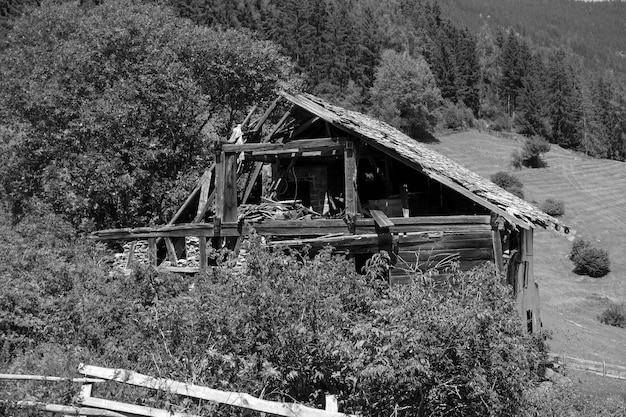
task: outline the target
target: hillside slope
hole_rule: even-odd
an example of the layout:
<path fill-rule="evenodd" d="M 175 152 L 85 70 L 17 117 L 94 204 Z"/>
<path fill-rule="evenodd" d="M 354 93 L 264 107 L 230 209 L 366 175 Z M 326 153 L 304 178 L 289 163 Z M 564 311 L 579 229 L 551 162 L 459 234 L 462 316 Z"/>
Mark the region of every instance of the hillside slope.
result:
<path fill-rule="evenodd" d="M 626 163 L 592 158 L 552 145 L 552 149 L 543 159 L 548 163 L 545 168 L 519 170 L 514 173 L 523 183 L 526 200 L 540 202 L 548 198 L 564 200 L 566 213 L 563 220 L 577 231 L 576 235 L 592 241 L 597 246 L 609 250 L 612 271 L 605 277 L 595 279 L 575 274 L 568 255 L 572 245 L 568 240 L 545 231 L 537 231 L 535 241 L 535 274 L 540 286 L 543 327 L 554 332 L 550 345 L 553 352 L 591 360 L 604 360 L 608 363 L 626 366 L 626 330 L 601 324 L 597 318 L 609 301 L 626 302 L 626 215 Z M 487 178 L 498 170 L 509 170 L 510 152 L 521 147 L 524 138 L 514 135 L 499 137 L 476 131 L 439 136 L 439 142 L 427 145 Z"/>

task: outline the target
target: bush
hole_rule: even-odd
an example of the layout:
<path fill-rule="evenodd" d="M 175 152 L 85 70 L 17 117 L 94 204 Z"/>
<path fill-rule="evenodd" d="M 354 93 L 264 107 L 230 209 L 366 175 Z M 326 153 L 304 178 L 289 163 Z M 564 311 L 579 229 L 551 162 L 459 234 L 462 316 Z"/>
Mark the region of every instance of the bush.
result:
<path fill-rule="evenodd" d="M 416 276 L 413 285 L 391 288 L 367 275 L 356 274 L 352 263 L 326 249 L 311 259 L 297 252 L 269 251 L 256 236 L 250 241 L 245 265 L 234 269 L 235 259 L 218 260 L 219 266 L 193 278 L 160 273 L 154 268 L 139 269 L 129 276 L 113 276 L 86 257 L 75 257 L 76 267 L 72 272 L 66 260 L 80 251 L 91 254 L 81 246 L 72 246 L 62 230 L 54 231 L 53 249 L 43 246 L 32 252 L 26 239 L 37 227 L 25 223 L 19 229 L 5 224 L 1 236 L 10 236 L 27 258 L 12 252 L 1 272 L 0 299 L 11 320 L 0 324 L 11 331 L 8 369 L 15 373 L 40 373 L 36 367 L 54 362 L 74 364 L 79 358 L 86 362 L 130 369 L 231 391 L 242 391 L 271 400 L 293 400 L 322 407 L 325 393 L 337 394 L 345 412 L 386 417 L 399 409 L 399 415 L 465 416 L 470 415 L 515 415 L 522 405 L 522 392 L 539 378 L 545 352 L 533 337 L 524 336 L 512 296 L 492 269 L 477 269 L 468 273 L 453 272 L 448 287 L 436 287 L 424 277 Z M 192 413 L 220 416 L 232 415 L 233 409 L 206 404 L 190 405 Z M 122 401 L 138 397 L 134 387 L 122 387 L 115 394 Z M 17 398 L 14 386 L 0 387 L 0 398 Z M 25 297 L 20 301 L 13 286 L 22 280 Z M 166 398 L 149 398 L 152 406 L 162 407 Z M 30 345 L 13 343 L 27 338 Z M 61 262 L 64 268 L 54 267 L 54 262 Z"/>
<path fill-rule="evenodd" d="M 570 254 L 570 258 L 575 266 L 575 270 L 577 273 L 587 275 L 591 277 L 600 277 L 606 275 L 610 270 L 610 264 L 608 252 L 602 249 L 592 247 L 590 243 L 582 239 L 578 239 L 574 241 Z"/>
<path fill-rule="evenodd" d="M 557 200 L 548 198 L 541 204 L 539 208 L 546 213 L 552 216 L 558 217 L 563 216 L 565 212 L 565 207 L 564 209 L 565 203 L 561 200 Z"/>
<path fill-rule="evenodd" d="M 518 150 L 514 150 L 511 154 L 511 167 L 517 170 L 521 169 L 524 165 L 523 157 L 520 151 Z"/>
<path fill-rule="evenodd" d="M 602 323 L 613 326 L 617 327 L 626 328 L 626 309 L 624 304 L 610 303 L 609 307 L 600 315 L 599 319 Z"/>
<path fill-rule="evenodd" d="M 512 127 L 512 122 L 510 117 L 506 115 L 501 115 L 496 118 L 493 121 L 490 125 L 491 129 L 492 129 L 497 132 L 510 131 Z"/>
<path fill-rule="evenodd" d="M 591 246 L 589 242 L 581 238 L 576 238 L 572 244 L 572 248 L 568 259 L 572 260 L 578 256 L 582 250 L 587 249 Z"/>
<path fill-rule="evenodd" d="M 545 166 L 545 164 L 541 159 L 541 155 L 550 151 L 551 144 L 543 138 L 538 136 L 532 136 L 534 137 L 527 138 L 525 142 L 523 147 L 521 157 L 522 155 L 523 165 L 529 167 L 538 167 Z"/>
<path fill-rule="evenodd" d="M 542 155 L 550 150 L 550 143 L 543 138 L 538 136 L 532 136 L 534 137 L 527 138 L 521 151 L 517 150 L 513 151 L 511 155 L 511 166 L 516 169 L 520 169 L 523 167 L 529 167 L 536 168 L 546 166 L 545 162 L 541 158 Z"/>
<path fill-rule="evenodd" d="M 523 184 L 517 177 L 513 175 L 503 171 L 499 171 L 491 176 L 491 181 L 505 190 L 523 199 L 524 198 L 524 194 L 522 190 Z"/>
<path fill-rule="evenodd" d="M 455 104 L 447 101 L 445 105 L 440 109 L 443 126 L 448 129 L 462 129 L 472 127 L 474 123 L 473 115 L 471 110 L 461 104 Z"/>

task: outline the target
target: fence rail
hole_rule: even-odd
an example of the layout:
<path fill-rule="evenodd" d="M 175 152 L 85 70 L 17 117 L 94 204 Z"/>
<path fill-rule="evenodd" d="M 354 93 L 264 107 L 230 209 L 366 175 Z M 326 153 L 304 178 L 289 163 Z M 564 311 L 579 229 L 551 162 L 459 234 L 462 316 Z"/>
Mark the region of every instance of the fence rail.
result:
<path fill-rule="evenodd" d="M 326 395 L 326 409 L 319 409 L 295 403 L 264 400 L 245 393 L 223 391 L 164 378 L 153 377 L 128 370 L 107 368 L 81 364 L 77 372 L 85 377 L 71 378 L 35 375 L 0 374 L 0 380 L 12 380 L 50 382 L 72 382 L 83 384 L 80 405 L 75 406 L 28 401 L 0 401 L 21 408 L 33 408 L 49 412 L 67 415 L 114 417 L 144 416 L 149 417 L 200 417 L 188 413 L 176 412 L 94 397 L 93 392 L 96 384 L 110 381 L 145 388 L 164 391 L 179 395 L 252 410 L 264 413 L 288 417 L 358 417 L 339 412 L 335 395 Z"/>
<path fill-rule="evenodd" d="M 601 362 L 588 360 L 564 355 L 564 354 L 559 355 L 559 354 L 552 353 L 548 355 L 557 360 L 565 366 L 575 370 L 583 371 L 610 378 L 626 380 L 626 367 L 612 364 L 608 364 L 604 361 Z"/>

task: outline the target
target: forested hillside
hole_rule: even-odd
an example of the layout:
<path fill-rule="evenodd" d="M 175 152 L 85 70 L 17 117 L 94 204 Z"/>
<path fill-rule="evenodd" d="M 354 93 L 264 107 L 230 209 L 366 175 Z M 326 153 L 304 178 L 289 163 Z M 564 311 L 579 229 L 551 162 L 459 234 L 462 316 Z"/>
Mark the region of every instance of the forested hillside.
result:
<path fill-rule="evenodd" d="M 203 1 L 185 2 L 172 0 L 179 13 L 200 23 L 251 28 L 280 44 L 309 80 L 309 90 L 343 104 L 379 115 L 397 113 L 401 117 L 411 117 L 408 102 L 420 99 L 404 97 L 391 111 L 371 111 L 384 105 L 371 96 L 371 89 L 381 64 L 382 51 L 389 49 L 415 57 L 423 56 L 435 77 L 442 99 L 438 107 L 441 126 L 455 128 L 472 123 L 462 109 L 470 109 L 475 117 L 486 120 L 489 127 L 499 130 L 513 129 L 525 134 L 542 136 L 555 143 L 596 156 L 622 160 L 626 157 L 625 140 L 623 74 L 609 71 L 623 69 L 621 51 L 626 50 L 623 24 L 626 8 L 622 3 L 594 4 L 569 1 L 546 2 L 535 1 L 481 2 L 444 0 L 440 2 L 394 0 L 345 2 L 330 0 L 320 0 L 299 4 L 288 2 L 242 2 L 226 5 Z M 398 83 L 398 92 L 403 91 L 403 83 Z"/>
<path fill-rule="evenodd" d="M 586 65 L 595 70 L 603 71 L 607 69 L 626 75 L 626 14 L 626 1 L 610 1 L 590 2 L 570 0 L 497 0 L 439 0 L 443 15 L 460 25 L 467 27 L 476 32 L 485 25 L 493 29 L 510 27 L 528 37 L 536 44 L 548 47 L 563 45 L 582 57 Z"/>
<path fill-rule="evenodd" d="M 169 39 L 166 32 L 137 21 L 132 32 L 103 32 L 62 20 L 69 17 L 40 17 L 43 21 L 15 20 L 28 7 L 15 0 L 1 8 L 6 35 L 1 61 L 4 126 L 2 146 L 8 157 L 2 181 L 14 212 L 19 213 L 24 202 L 33 197 L 42 199 L 86 228 L 166 221 L 169 212 L 162 202 L 178 198 L 170 191 L 190 186 L 189 178 L 176 177 L 201 168 L 190 155 L 201 156 L 207 149 L 198 133 L 204 117 L 219 138 L 255 103 L 288 84 L 322 96 L 338 104 L 372 114 L 421 139 L 440 129 L 461 129 L 470 126 L 542 137 L 553 143 L 598 157 L 626 160 L 626 103 L 622 77 L 609 71 L 592 71 L 572 49 L 567 24 L 553 26 L 559 34 L 543 41 L 530 22 L 538 3 L 526 0 L 494 9 L 494 24 L 478 26 L 471 18 L 460 19 L 462 3 L 421 1 L 403 0 L 340 0 L 215 2 L 203 0 L 170 0 L 173 13 L 193 21 L 170 28 L 171 33 L 182 33 L 179 27 L 193 24 L 198 36 Z M 578 17 L 585 11 L 594 23 L 613 10 L 618 16 L 622 5 L 591 4 L 572 7 Z M 125 141 L 127 149 L 106 157 L 106 164 L 78 157 L 90 149 L 113 151 Z M 561 1 L 545 6 L 545 19 L 565 20 L 560 10 L 569 2 Z M 102 174 L 87 182 L 83 173 L 96 168 Z M 68 186 L 74 191 L 62 199 L 55 190 Z M 528 12 L 518 14 L 519 4 L 528 3 Z M 468 17 L 484 6 L 477 1 L 471 10 Z M 520 18 L 514 26 L 504 11 Z M 173 94 L 187 94 L 184 106 Z M 605 37 L 613 24 L 608 23 L 599 34 Z M 31 26 L 46 26 L 45 31 L 33 32 Z M 146 64 L 151 68 L 147 75 L 139 75 Z M 145 38 L 154 29 L 157 41 Z M 97 51 L 81 55 L 72 49 Z M 84 14 L 95 8 L 85 2 Z M 582 37 L 591 28 L 581 24 Z M 149 153 L 140 143 L 150 141 Z M 66 2 L 50 7 L 62 10 Z M 442 9 L 455 19 L 448 21 Z"/>

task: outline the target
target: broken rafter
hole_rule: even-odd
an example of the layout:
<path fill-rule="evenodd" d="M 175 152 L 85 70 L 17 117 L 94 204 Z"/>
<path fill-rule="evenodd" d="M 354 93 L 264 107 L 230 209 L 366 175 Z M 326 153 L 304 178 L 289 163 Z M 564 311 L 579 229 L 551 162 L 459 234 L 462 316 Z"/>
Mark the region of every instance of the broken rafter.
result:
<path fill-rule="evenodd" d="M 292 133 L 290 137 L 292 139 L 296 138 L 310 127 L 315 123 L 320 120 L 322 119 L 318 116 L 314 116 L 296 128 Z"/>
<path fill-rule="evenodd" d="M 242 204 L 245 204 L 251 193 L 257 178 L 261 171 L 263 164 L 262 162 L 255 162 L 255 165 L 251 174 L 247 179 L 246 188 L 243 195 L 242 200 Z M 291 114 L 291 107 L 274 126 L 270 132 L 263 138 L 262 143 L 266 143 L 270 141 L 274 135 Z"/>
<path fill-rule="evenodd" d="M 261 117 L 261 118 L 254 123 L 254 126 L 251 126 L 251 130 L 256 132 L 256 135 L 260 135 L 262 127 L 265 122 L 269 117 L 276 107 L 282 98 L 281 95 L 274 100 L 265 112 Z"/>

